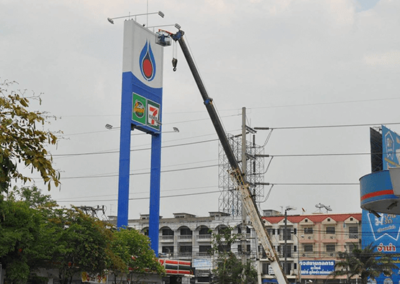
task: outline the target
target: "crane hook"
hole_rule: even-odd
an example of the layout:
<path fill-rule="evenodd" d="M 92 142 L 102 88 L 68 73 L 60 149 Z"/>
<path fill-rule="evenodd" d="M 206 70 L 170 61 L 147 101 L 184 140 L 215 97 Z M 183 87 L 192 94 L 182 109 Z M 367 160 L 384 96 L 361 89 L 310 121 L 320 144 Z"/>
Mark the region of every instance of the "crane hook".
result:
<path fill-rule="evenodd" d="M 176 67 L 178 62 L 179 61 L 175 58 L 172 59 L 173 70 L 175 73 L 176 69 Z"/>

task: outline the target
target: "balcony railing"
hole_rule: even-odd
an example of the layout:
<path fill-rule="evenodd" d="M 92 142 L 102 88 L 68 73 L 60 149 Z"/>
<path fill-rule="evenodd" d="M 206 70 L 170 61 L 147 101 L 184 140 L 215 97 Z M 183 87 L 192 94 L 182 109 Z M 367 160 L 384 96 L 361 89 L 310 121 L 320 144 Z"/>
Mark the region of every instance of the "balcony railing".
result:
<path fill-rule="evenodd" d="M 210 234 L 200 234 L 198 235 L 197 236 L 198 240 L 207 240 L 211 239 L 212 235 Z"/>
<path fill-rule="evenodd" d="M 206 257 L 211 257 L 210 253 L 208 252 L 197 252 L 196 254 L 197 256 Z"/>
<path fill-rule="evenodd" d="M 174 235 L 162 235 L 161 238 L 162 241 L 173 241 L 174 239 Z"/>
<path fill-rule="evenodd" d="M 293 253 L 289 252 L 287 253 L 286 254 L 287 259 L 288 258 L 292 258 L 292 254 Z M 279 253 L 279 258 L 284 258 L 285 256 L 285 254 L 283 253 Z"/>
<path fill-rule="evenodd" d="M 192 240 L 193 236 L 191 235 L 179 235 L 178 238 L 180 240 L 184 240 L 188 241 Z"/>
<path fill-rule="evenodd" d="M 314 257 L 315 255 L 315 253 L 313 252 L 301 252 L 300 256 L 303 257 Z"/>
<path fill-rule="evenodd" d="M 179 252 L 177 255 L 179 257 L 191 258 L 192 256 L 192 252 Z M 176 256 L 176 254 L 174 255 Z"/>

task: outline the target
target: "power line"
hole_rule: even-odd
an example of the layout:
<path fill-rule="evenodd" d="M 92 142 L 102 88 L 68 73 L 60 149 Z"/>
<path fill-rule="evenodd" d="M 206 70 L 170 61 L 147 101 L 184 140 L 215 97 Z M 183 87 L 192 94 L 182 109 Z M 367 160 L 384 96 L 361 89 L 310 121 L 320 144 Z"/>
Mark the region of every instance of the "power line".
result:
<path fill-rule="evenodd" d="M 172 125 L 185 123 L 201 121 L 207 120 L 211 120 L 208 117 L 206 118 L 197 119 L 191 120 L 187 120 L 172 122 L 167 123 L 163 123 L 164 127 L 166 125 Z M 88 134 L 99 133 L 106 133 L 112 131 L 110 130 L 101 130 L 99 131 L 85 132 L 66 134 L 63 135 L 67 136 L 84 135 Z M 239 116 L 239 114 L 233 114 L 235 115 L 231 115 L 221 116 L 221 118 L 225 118 Z M 139 134 L 133 134 L 136 135 L 147 135 L 144 132 Z"/>
<path fill-rule="evenodd" d="M 252 110 L 261 109 L 273 108 L 294 107 L 310 106 L 319 105 L 343 104 L 349 103 L 370 102 L 380 101 L 395 100 L 399 100 L 400 98 L 398 97 L 394 97 L 390 98 L 382 98 L 376 99 L 358 100 L 344 101 L 328 102 L 312 103 L 304 104 L 298 104 L 284 105 L 266 106 L 248 107 L 248 109 L 254 109 Z M 83 115 L 61 115 L 59 116 L 63 118 L 76 117 L 96 117 L 113 116 L 118 117 L 121 115 L 117 114 L 87 114 Z M 194 111 L 193 110 L 189 111 L 173 112 L 173 114 L 198 113 L 203 113 L 204 111 L 205 110 Z M 219 111 L 225 111 L 238 111 L 241 109 L 234 108 L 232 109 L 223 109 Z M 172 112 L 164 112 L 164 116 L 166 114 L 172 114 Z"/>
<path fill-rule="evenodd" d="M 359 185 L 359 183 L 358 183 L 270 183 L 270 185 L 279 186 L 345 186 L 352 185 L 350 186 Z"/>
<path fill-rule="evenodd" d="M 212 191 L 196 193 L 181 194 L 177 195 L 160 196 L 160 198 L 171 198 L 176 197 L 191 196 L 209 194 L 220 193 L 219 189 L 218 191 Z M 118 201 L 118 199 L 105 199 L 101 200 L 90 200 L 90 202 L 110 201 Z M 142 197 L 138 198 L 129 198 L 129 200 L 143 200 L 151 198 L 149 197 Z M 87 200 L 83 201 L 74 201 L 68 200 L 66 201 L 59 201 L 62 202 L 88 202 Z"/>
<path fill-rule="evenodd" d="M 162 190 L 162 192 L 171 191 L 178 191 L 185 190 L 198 189 L 211 188 L 215 188 L 219 186 L 215 185 L 213 186 L 208 186 L 198 187 L 184 188 L 172 189 Z M 91 195 L 93 196 L 84 196 L 74 197 L 78 199 L 85 198 L 91 198 L 95 196 Z M 108 195 L 96 195 L 95 197 L 102 197 L 111 196 L 115 196 L 115 194 L 110 194 Z M 144 191 L 140 192 L 134 192 L 134 194 L 138 194 L 147 193 L 150 191 Z M 60 199 L 58 200 L 62 200 L 64 199 Z"/>
<path fill-rule="evenodd" d="M 61 178 L 61 182 L 62 180 L 73 179 L 77 179 L 96 178 L 105 178 L 116 177 L 119 175 L 117 174 L 110 174 L 106 175 L 99 175 L 83 176 L 67 177 Z M 218 166 L 218 164 L 214 164 L 214 165 L 201 166 L 188 168 L 183 168 L 171 170 L 162 170 L 161 173 L 172 172 L 182 171 L 198 169 L 214 167 Z M 143 172 L 141 173 L 131 173 L 128 175 L 133 176 L 150 174 L 150 172 Z"/>
<path fill-rule="evenodd" d="M 278 127 L 267 127 L 263 130 L 271 130 L 273 129 L 278 130 L 282 130 L 301 129 L 306 129 L 325 128 L 337 128 L 344 127 L 342 128 L 349 127 L 363 127 L 367 126 L 371 127 L 373 125 L 396 125 L 400 124 L 400 122 L 395 122 L 393 123 L 376 123 L 362 124 L 358 124 L 338 125 L 329 125 L 309 126 L 298 126 Z"/>
<path fill-rule="evenodd" d="M 119 153 L 119 150 L 111 150 L 109 151 L 90 152 L 82 153 L 62 154 L 54 154 L 53 157 L 65 157 L 80 156 L 95 155 L 108 154 L 115 153 Z M 168 148 L 184 146 L 211 142 L 217 141 L 219 139 L 209 139 L 211 140 L 206 140 L 194 142 L 190 142 L 181 144 L 162 146 L 162 148 Z M 140 149 L 133 149 L 129 150 L 132 152 L 139 151 L 151 150 L 151 148 L 142 148 Z"/>
<path fill-rule="evenodd" d="M 283 105 L 271 106 L 267 106 L 249 107 L 249 109 L 257 109 L 274 108 L 293 107 L 311 106 L 318 105 L 328 105 L 335 104 L 350 103 L 369 102 L 377 101 L 394 100 L 399 100 L 400 98 L 398 97 L 394 97 L 396 98 L 384 98 L 365 100 L 359 100 L 347 101 L 327 102 L 317 103 L 301 104 Z"/>
<path fill-rule="evenodd" d="M 270 183 L 270 185 L 283 186 L 301 186 L 305 185 L 310 186 L 345 186 L 352 185 L 350 186 L 359 185 L 358 183 Z M 176 189 L 164 190 L 165 191 L 172 191 L 181 190 L 196 189 L 203 188 L 218 187 L 216 186 L 209 186 L 205 187 L 185 188 L 180 189 Z M 65 201 L 63 200 L 59 202 L 87 202 L 87 200 L 85 201 L 73 200 Z M 78 198 L 86 198 L 99 197 L 99 195 L 92 195 L 94 196 L 75 197 Z M 145 198 L 130 198 L 130 200 L 144 199 L 148 199 L 148 197 L 143 197 Z M 108 201 L 108 199 L 106 200 L 90 200 L 93 201 Z M 136 194 L 143 193 L 149 193 L 147 192 L 136 192 Z M 217 191 L 210 191 L 212 192 L 208 192 L 209 193 L 213 193 Z M 295 216 L 297 215 L 290 215 L 287 217 Z M 185 196 L 185 194 L 181 195 L 176 195 L 179 196 Z M 111 195 L 101 195 L 104 196 L 113 196 Z M 206 193 L 198 193 L 201 194 L 207 194 L 207 191 Z M 197 195 L 197 193 L 193 193 L 193 195 Z M 276 217 L 280 217 L 282 216 L 278 216 Z M 187 194 L 190 195 L 192 194 Z M 114 200 L 109 200 L 112 201 Z"/>

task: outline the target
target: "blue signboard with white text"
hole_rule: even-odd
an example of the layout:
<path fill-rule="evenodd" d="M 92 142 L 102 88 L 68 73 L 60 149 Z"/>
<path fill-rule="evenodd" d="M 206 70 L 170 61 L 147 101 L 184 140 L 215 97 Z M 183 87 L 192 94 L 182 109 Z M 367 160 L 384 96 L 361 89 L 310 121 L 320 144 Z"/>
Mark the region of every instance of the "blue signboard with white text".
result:
<path fill-rule="evenodd" d="M 382 126 L 382 148 L 383 170 L 388 170 L 389 168 L 400 167 L 399 163 L 400 157 L 400 136 L 396 133 L 392 131 L 384 126 Z"/>
<path fill-rule="evenodd" d="M 335 261 L 333 260 L 302 260 L 304 261 L 300 261 L 301 273 L 301 275 L 330 275 L 335 269 Z"/>
<path fill-rule="evenodd" d="M 386 127 L 382 125 L 382 155 L 383 171 L 378 171 L 366 176 L 364 181 L 369 181 L 367 185 L 373 189 L 370 193 L 362 192 L 361 201 L 362 204 L 368 202 L 372 203 L 385 202 L 386 199 L 393 200 L 397 199 L 393 192 L 389 174 L 387 171 L 390 168 L 399 167 L 400 149 L 400 136 Z M 363 248 L 371 244 L 376 247 L 376 251 L 388 254 L 397 254 L 400 248 L 400 216 L 398 215 L 377 212 L 380 217 L 367 210 L 362 210 L 362 239 L 361 243 Z M 383 284 L 400 283 L 399 269 L 395 269 L 390 277 L 385 276 L 382 274 L 376 278 L 376 284 Z M 392 256 L 394 263 L 400 263 L 400 258 L 396 256 Z M 360 179 L 361 183 L 361 191 L 367 187 L 363 186 L 363 178 Z M 369 177 L 370 181 L 367 180 Z"/>

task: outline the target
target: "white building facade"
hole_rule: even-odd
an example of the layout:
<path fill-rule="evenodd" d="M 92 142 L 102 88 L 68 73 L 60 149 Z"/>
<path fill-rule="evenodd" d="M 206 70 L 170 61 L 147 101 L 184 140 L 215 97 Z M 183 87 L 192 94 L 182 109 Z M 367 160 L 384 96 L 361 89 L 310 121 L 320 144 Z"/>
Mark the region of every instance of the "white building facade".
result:
<path fill-rule="evenodd" d="M 307 269 L 315 269 L 309 267 L 308 263 L 334 263 L 338 258 L 338 252 L 352 249 L 352 245 L 360 245 L 361 235 L 361 213 L 347 214 L 326 214 L 292 215 L 287 216 L 286 225 L 284 216 L 277 211 L 271 210 L 264 210 L 264 222 L 274 247 L 279 256 L 281 264 L 290 283 L 300 282 L 305 283 L 340 283 L 345 277 L 333 279 L 325 274 L 316 272 L 310 273 Z M 227 227 L 234 228 L 233 233 L 241 233 L 241 227 L 242 221 L 240 217 L 233 218 L 228 214 L 221 212 L 211 212 L 209 217 L 199 217 L 186 213 L 174 213 L 174 218 L 160 218 L 159 241 L 159 256 L 175 259 L 192 261 L 192 265 L 196 270 L 196 283 L 209 283 L 211 279 L 211 272 L 215 265 L 215 259 L 209 253 L 212 246 L 212 234 Z M 258 241 L 250 222 L 247 222 L 246 234 L 247 252 L 243 255 L 240 241 L 234 243 L 229 249 L 239 258 L 243 256 L 253 261 L 259 273 L 259 283 L 274 282 L 274 274 Z M 129 226 L 147 234 L 149 225 L 148 215 L 141 215 L 139 219 L 129 220 Z M 303 268 L 300 263 L 304 263 Z"/>

